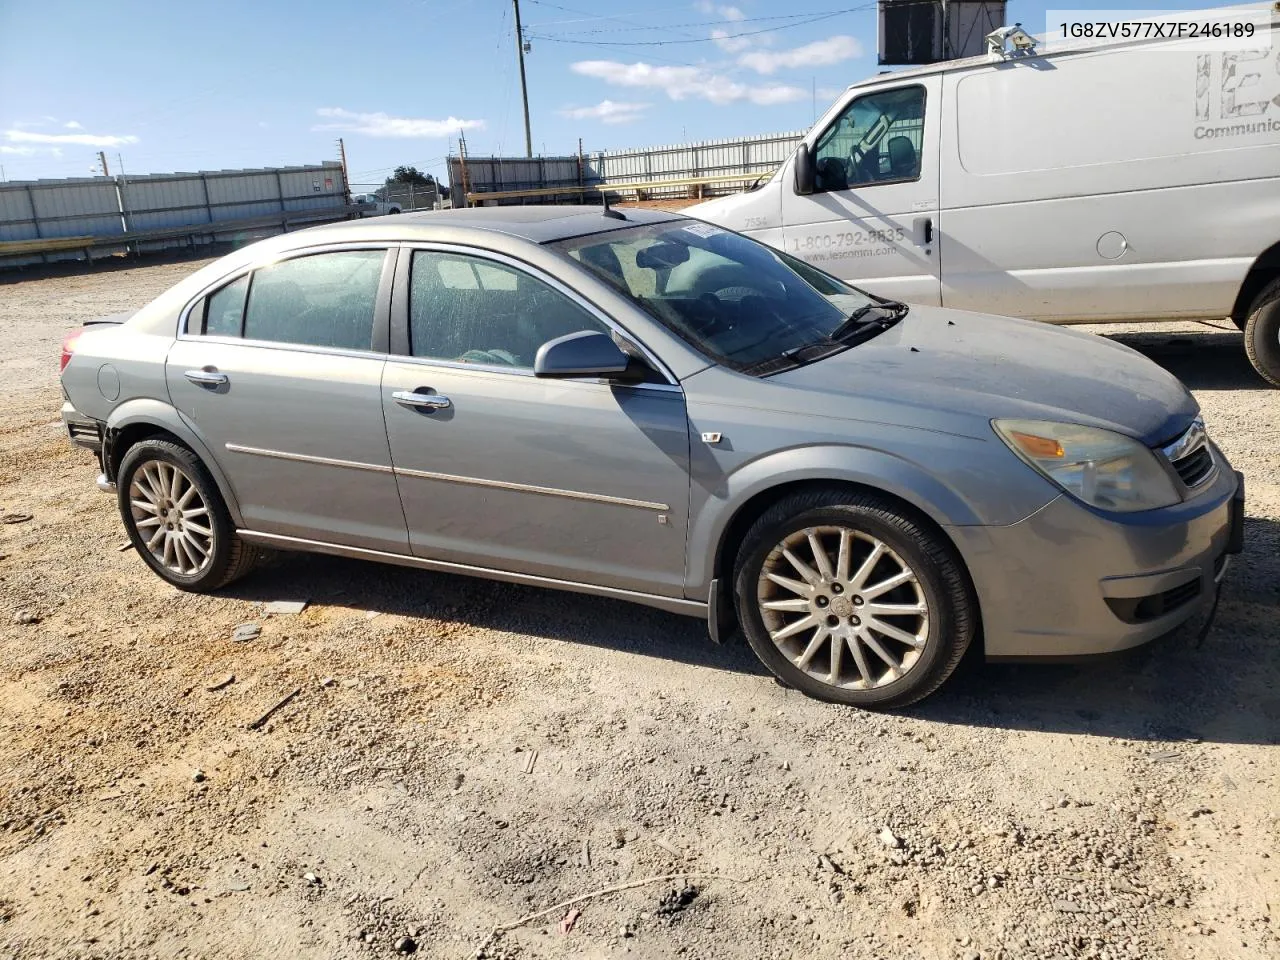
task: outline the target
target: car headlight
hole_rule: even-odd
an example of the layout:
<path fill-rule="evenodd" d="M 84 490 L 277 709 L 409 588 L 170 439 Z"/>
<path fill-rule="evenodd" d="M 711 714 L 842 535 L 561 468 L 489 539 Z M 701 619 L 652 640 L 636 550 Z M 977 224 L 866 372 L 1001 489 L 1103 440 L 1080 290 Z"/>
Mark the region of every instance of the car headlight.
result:
<path fill-rule="evenodd" d="M 1181 498 L 1173 482 L 1152 451 L 1136 440 L 1111 431 L 1074 424 L 1033 420 L 1004 419 L 991 421 L 996 433 L 1016 455 L 1065 491 L 1087 504 L 1105 510 L 1129 512 L 1160 508 L 1180 502 Z"/>

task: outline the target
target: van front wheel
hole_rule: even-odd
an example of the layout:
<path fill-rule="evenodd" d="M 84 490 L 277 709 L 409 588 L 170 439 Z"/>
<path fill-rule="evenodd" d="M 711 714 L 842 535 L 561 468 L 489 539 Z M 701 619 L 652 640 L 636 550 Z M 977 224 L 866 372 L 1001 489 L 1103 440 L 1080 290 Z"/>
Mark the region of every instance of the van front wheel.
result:
<path fill-rule="evenodd" d="M 1244 339 L 1247 356 L 1257 372 L 1272 385 L 1280 388 L 1280 280 L 1276 280 L 1267 286 L 1252 304 L 1244 330 Z"/>

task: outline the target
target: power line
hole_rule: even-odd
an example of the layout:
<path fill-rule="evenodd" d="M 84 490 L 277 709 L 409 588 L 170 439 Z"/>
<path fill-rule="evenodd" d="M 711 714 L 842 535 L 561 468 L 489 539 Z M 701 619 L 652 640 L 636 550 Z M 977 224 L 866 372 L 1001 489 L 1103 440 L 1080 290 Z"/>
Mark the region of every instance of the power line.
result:
<path fill-rule="evenodd" d="M 635 26 L 566 31 L 566 34 L 593 34 L 637 32 L 695 27 L 718 26 L 728 24 L 738 25 L 783 20 L 794 20 L 809 17 L 820 17 L 833 16 L 848 12 L 850 10 L 839 10 L 748 18 L 713 20 L 662 25 Z M 535 29 L 552 24 L 531 25 L 526 29 Z M 790 24 L 785 24 L 781 27 L 790 26 Z M 853 9 L 868 9 L 865 7 Z"/>
<path fill-rule="evenodd" d="M 715 37 L 645 41 L 603 41 L 581 40 L 538 34 L 527 34 L 531 39 L 570 44 L 606 47 L 661 46 L 681 44 L 712 43 L 736 38 L 756 36 L 820 22 L 848 13 L 871 9 L 875 4 L 870 4 L 859 7 L 850 8 L 813 17 L 809 19 L 758 30 L 742 32 Z"/>

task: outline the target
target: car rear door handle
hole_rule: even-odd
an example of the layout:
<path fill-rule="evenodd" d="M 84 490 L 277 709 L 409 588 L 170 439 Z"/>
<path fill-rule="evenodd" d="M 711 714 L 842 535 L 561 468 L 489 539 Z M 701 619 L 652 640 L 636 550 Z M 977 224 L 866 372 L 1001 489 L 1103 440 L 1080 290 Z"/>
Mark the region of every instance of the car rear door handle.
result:
<path fill-rule="evenodd" d="M 397 403 L 407 406 L 435 410 L 444 409 L 451 406 L 450 398 L 440 395 L 406 391 L 394 391 L 392 397 Z"/>
<path fill-rule="evenodd" d="M 230 381 L 227 375 L 213 371 L 205 370 L 187 370 L 184 375 L 190 382 L 203 386 L 217 386 L 226 384 Z"/>

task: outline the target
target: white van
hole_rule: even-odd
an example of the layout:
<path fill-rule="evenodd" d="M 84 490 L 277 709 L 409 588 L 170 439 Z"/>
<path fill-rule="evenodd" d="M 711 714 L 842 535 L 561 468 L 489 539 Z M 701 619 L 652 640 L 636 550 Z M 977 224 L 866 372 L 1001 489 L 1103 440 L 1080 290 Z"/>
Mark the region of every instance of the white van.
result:
<path fill-rule="evenodd" d="M 1254 50 L 1209 50 L 1195 41 L 1128 40 L 1005 52 L 993 41 L 992 55 L 877 76 L 850 87 L 817 123 L 791 157 L 767 183 L 752 192 L 716 199 L 685 212 L 748 234 L 887 298 L 1065 323 L 1231 318 L 1244 330 L 1249 359 L 1267 380 L 1280 387 L 1280 43 L 1271 44 L 1280 16 L 1269 3 Z"/>

